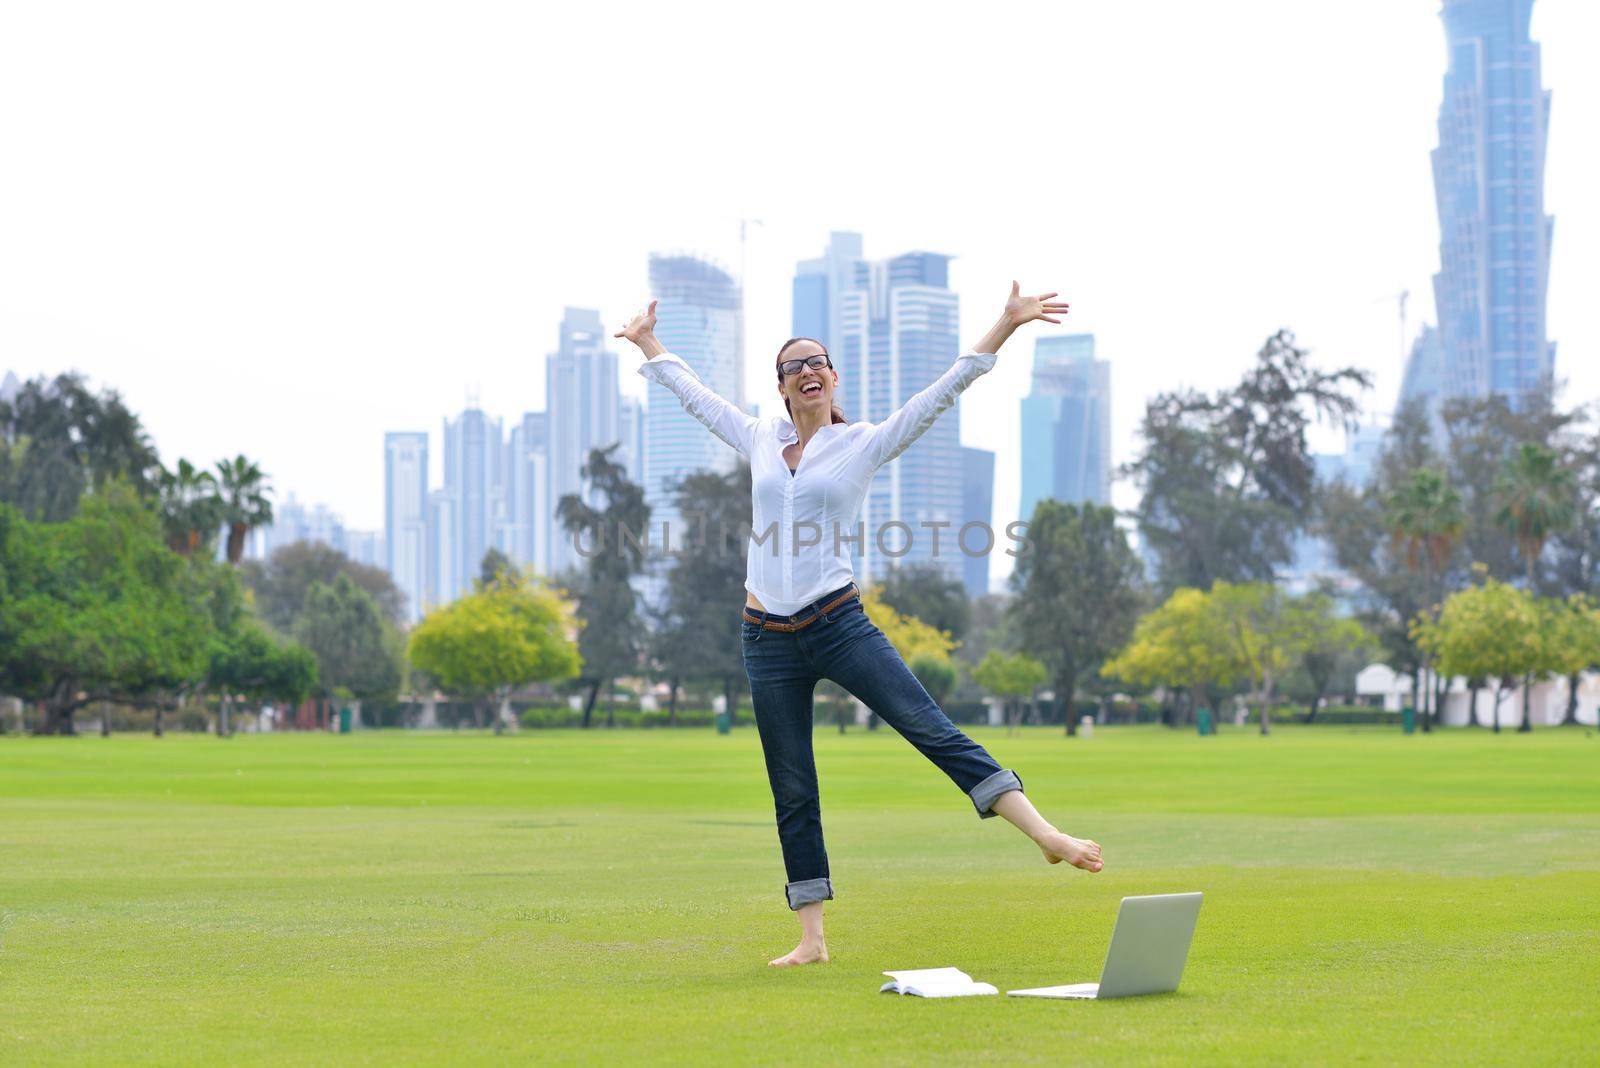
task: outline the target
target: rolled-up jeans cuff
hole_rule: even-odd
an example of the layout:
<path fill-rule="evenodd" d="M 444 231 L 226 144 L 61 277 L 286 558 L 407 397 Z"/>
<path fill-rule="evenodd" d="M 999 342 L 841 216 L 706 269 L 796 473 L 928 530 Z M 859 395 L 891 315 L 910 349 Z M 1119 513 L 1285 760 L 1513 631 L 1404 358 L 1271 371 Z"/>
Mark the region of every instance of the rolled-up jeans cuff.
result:
<path fill-rule="evenodd" d="M 991 818 L 997 815 L 992 809 L 993 804 L 1002 794 L 1012 791 L 1022 791 L 1023 787 L 1019 777 L 1012 770 L 1003 769 L 986 778 L 970 791 L 970 796 L 978 813 L 981 818 Z"/>
<path fill-rule="evenodd" d="M 787 883 L 785 889 L 789 907 L 794 910 L 811 903 L 833 899 L 831 881 L 826 877 Z"/>

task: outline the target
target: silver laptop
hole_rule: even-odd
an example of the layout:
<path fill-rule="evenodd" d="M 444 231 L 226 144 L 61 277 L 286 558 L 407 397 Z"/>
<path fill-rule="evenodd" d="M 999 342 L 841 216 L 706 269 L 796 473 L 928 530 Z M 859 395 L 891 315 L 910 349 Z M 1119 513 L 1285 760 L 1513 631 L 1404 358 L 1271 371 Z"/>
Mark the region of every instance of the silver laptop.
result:
<path fill-rule="evenodd" d="M 1122 901 L 1099 982 L 1006 991 L 1009 996 L 1090 999 L 1114 998 L 1175 991 L 1180 980 L 1201 905 L 1201 892 L 1124 897 Z"/>

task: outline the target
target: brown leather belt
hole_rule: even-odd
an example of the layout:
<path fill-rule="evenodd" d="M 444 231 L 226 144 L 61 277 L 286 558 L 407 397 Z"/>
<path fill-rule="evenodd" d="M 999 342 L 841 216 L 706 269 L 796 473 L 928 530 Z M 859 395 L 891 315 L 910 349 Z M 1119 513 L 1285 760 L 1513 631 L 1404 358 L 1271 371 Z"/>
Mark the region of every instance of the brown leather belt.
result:
<path fill-rule="evenodd" d="M 803 629 L 822 617 L 848 602 L 852 598 L 859 596 L 859 590 L 853 582 L 848 590 L 822 607 L 809 617 L 800 622 L 785 622 L 764 618 L 746 605 L 743 612 L 743 620 L 769 630 L 792 633 Z"/>

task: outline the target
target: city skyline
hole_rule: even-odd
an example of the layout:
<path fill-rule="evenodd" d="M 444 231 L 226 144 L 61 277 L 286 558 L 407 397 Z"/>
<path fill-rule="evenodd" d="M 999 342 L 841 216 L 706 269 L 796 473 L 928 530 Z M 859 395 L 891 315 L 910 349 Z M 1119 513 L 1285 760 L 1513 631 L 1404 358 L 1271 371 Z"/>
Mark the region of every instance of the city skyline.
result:
<path fill-rule="evenodd" d="M 1437 4 L 1352 3 L 1332 8 L 1242 3 L 1223 15 L 1180 4 L 1131 3 L 1110 9 L 1041 7 L 1062 29 L 1052 41 L 1016 41 L 973 13 L 941 20 L 916 58 L 882 48 L 900 30 L 872 13 L 841 34 L 822 16 L 788 32 L 782 46 L 855 65 L 862 85 L 805 84 L 770 74 L 727 26 L 678 47 L 695 74 L 661 83 L 648 107 L 601 87 L 585 100 L 558 104 L 577 59 L 527 65 L 525 45 L 544 24 L 509 17 L 498 34 L 472 38 L 472 69 L 450 66 L 454 31 L 387 14 L 388 33 L 440 67 L 442 82 L 425 87 L 386 53 L 359 52 L 358 73 L 382 98 L 352 96 L 346 50 L 311 51 L 309 41 L 358 41 L 370 18 L 331 16 L 316 33 L 290 13 L 259 29 L 270 54 L 302 63 L 303 77 L 277 90 L 263 58 L 203 71 L 214 92 L 192 94 L 197 69 L 170 17 L 107 11 L 107 42 L 81 51 L 38 46 L 72 36 L 70 23 L 46 10 L 0 45 L 0 87 L 41 105 L 10 117 L 13 146 L 30 164 L 4 178 L 0 351 L 24 379 L 73 367 L 126 396 L 168 461 L 247 453 L 285 490 L 333 503 L 354 528 L 380 529 L 384 506 L 378 439 L 385 429 L 429 427 L 473 393 L 505 425 L 545 405 L 542 358 L 566 304 L 597 308 L 609 330 L 648 300 L 647 249 L 694 248 L 722 265 L 739 264 L 739 219 L 762 219 L 749 233 L 745 364 L 751 383 L 788 331 L 794 268 L 830 229 L 867 233 L 874 258 L 921 246 L 951 253 L 950 286 L 962 302 L 961 345 L 982 333 L 1012 279 L 1062 290 L 1074 309 L 1061 331 L 1093 332 L 1127 375 L 1115 401 L 1113 460 L 1126 460 L 1145 396 L 1169 385 L 1215 388 L 1236 380 L 1268 333 L 1288 325 L 1324 367 L 1355 363 L 1378 372 L 1367 411 L 1388 410 L 1427 304 L 1440 243 L 1430 163 L 1448 60 Z M 1600 397 L 1599 318 L 1581 288 L 1600 262 L 1600 153 L 1581 133 L 1600 109 L 1600 76 L 1578 57 L 1598 26 L 1594 7 L 1545 1 L 1531 15 L 1552 109 L 1544 211 L 1560 220 L 1550 270 L 1548 337 L 1560 338 L 1573 401 Z M 1020 464 L 1014 421 L 1029 375 L 1022 337 L 963 402 L 961 441 L 996 453 L 995 521 L 1017 511 Z M 923 104 L 896 129 L 870 131 L 839 122 L 862 96 L 914 78 Z M 1039 138 L 1004 138 L 995 158 L 922 164 L 919 147 L 986 147 L 1035 99 L 1052 118 Z M 713 113 L 744 136 L 668 137 L 659 117 Z M 975 45 L 1009 58 L 999 78 L 964 67 Z M 616 141 L 642 121 L 654 155 L 640 165 Z M 1413 293 L 1408 336 L 1396 338 L 1393 293 Z M 550 165 L 550 145 L 604 165 L 570 170 Z M 612 62 L 649 62 L 647 41 L 620 42 Z M 562 33 L 590 34 L 596 14 L 568 12 Z M 214 132 L 203 152 L 185 132 L 197 120 Z M 111 102 L 87 88 L 108 77 L 124 88 Z M 638 395 L 627 356 L 618 364 L 624 392 Z M 1322 429 L 1315 448 L 1334 450 L 1338 435 Z"/>

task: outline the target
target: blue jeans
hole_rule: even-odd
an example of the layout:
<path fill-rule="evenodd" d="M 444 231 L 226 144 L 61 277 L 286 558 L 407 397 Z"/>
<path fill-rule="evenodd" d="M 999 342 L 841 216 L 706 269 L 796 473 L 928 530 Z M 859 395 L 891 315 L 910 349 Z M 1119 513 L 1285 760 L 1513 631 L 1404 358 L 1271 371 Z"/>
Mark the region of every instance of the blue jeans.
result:
<path fill-rule="evenodd" d="M 833 897 L 821 822 L 818 784 L 812 744 L 814 688 L 821 679 L 831 680 L 853 694 L 915 746 L 969 796 L 980 818 L 993 817 L 992 805 L 1002 793 L 1023 788 L 1015 772 L 1001 768 L 987 752 L 954 725 L 917 680 L 881 631 L 869 620 L 858 596 L 824 616 L 820 610 L 845 590 L 823 596 L 793 616 L 764 615 L 767 620 L 796 623 L 814 620 L 793 633 L 766 629 L 745 619 L 741 627 L 742 649 L 753 700 L 754 711 L 775 804 L 778 833 L 787 873 L 786 896 L 790 909 Z"/>

